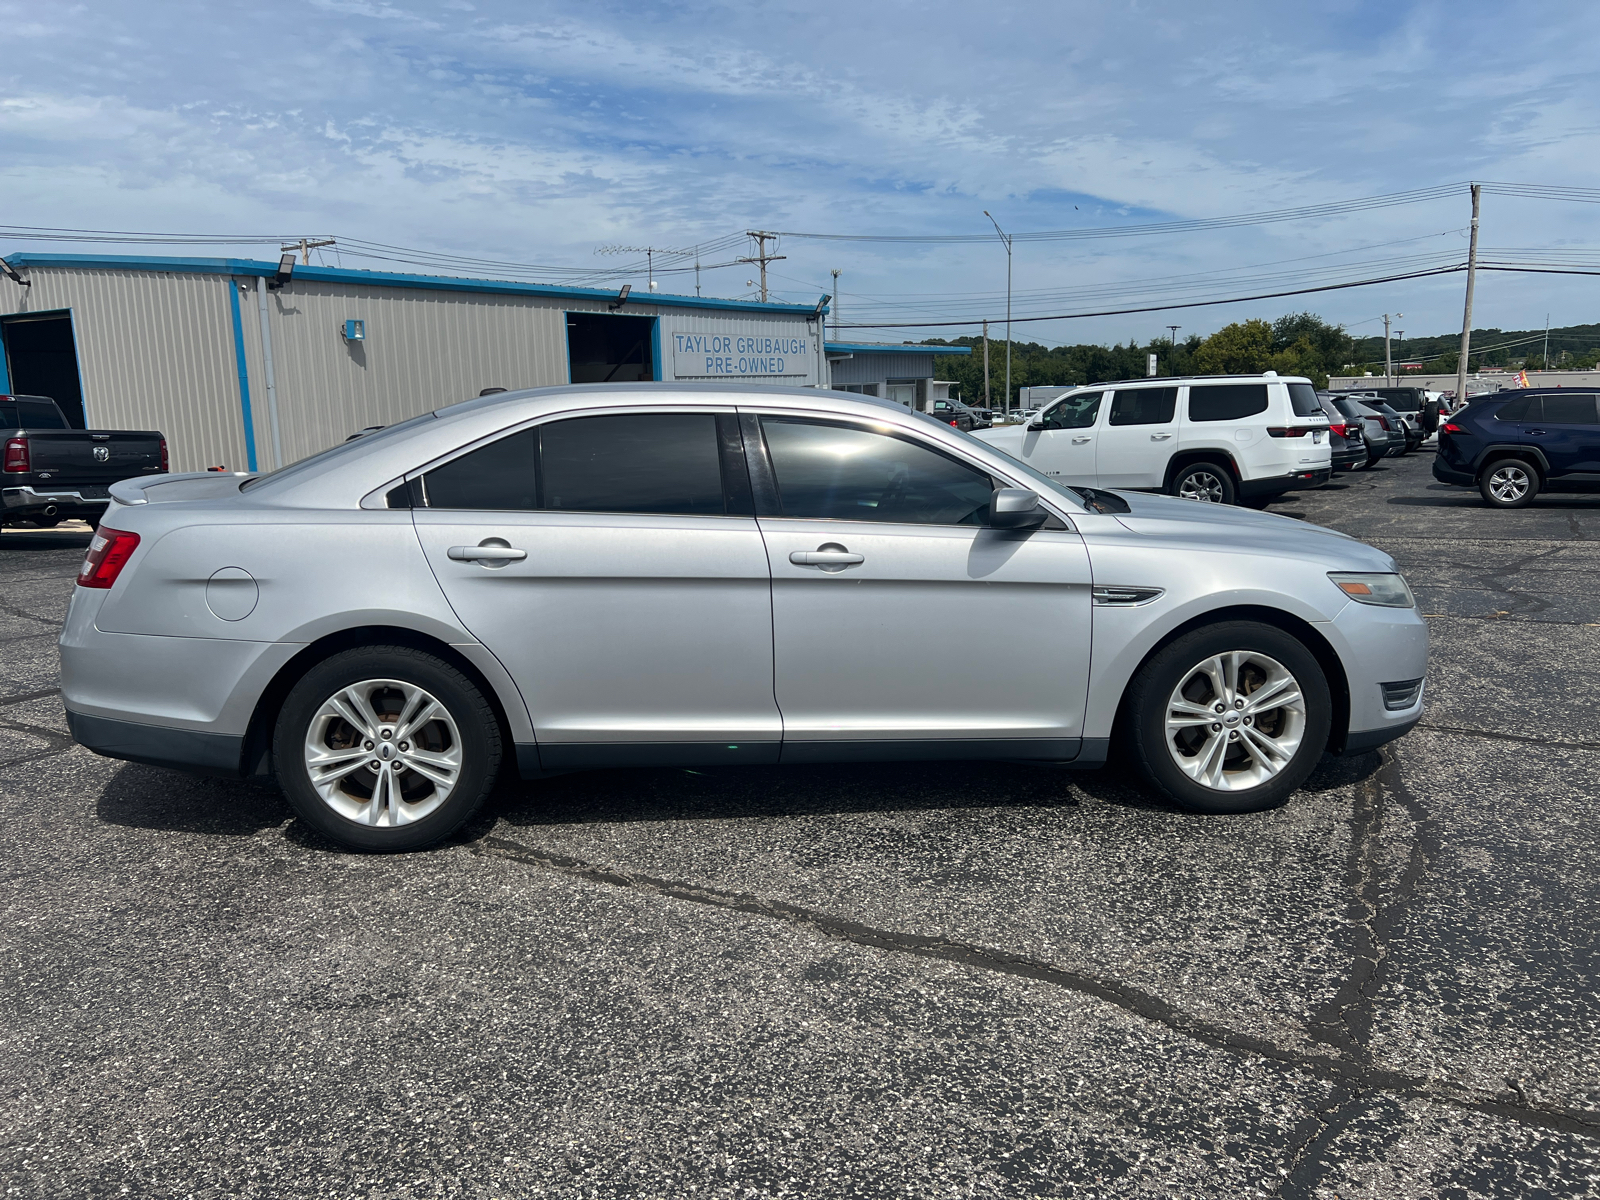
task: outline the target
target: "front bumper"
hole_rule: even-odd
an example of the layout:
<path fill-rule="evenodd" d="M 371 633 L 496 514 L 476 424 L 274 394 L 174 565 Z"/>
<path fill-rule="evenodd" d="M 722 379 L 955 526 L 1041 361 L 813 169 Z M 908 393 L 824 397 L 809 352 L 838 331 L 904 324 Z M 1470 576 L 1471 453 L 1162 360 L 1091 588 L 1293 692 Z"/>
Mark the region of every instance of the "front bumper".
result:
<path fill-rule="evenodd" d="M 1295 471 L 1285 475 L 1253 480 L 1241 480 L 1239 486 L 1240 495 L 1247 498 L 1276 495 L 1292 490 L 1316 487 L 1328 482 L 1333 474 L 1331 466 Z"/>
<path fill-rule="evenodd" d="M 1336 743 L 1336 752 L 1348 755 L 1363 753 L 1402 736 L 1417 724 L 1422 714 L 1427 688 L 1424 681 L 1410 704 L 1400 709 L 1389 709 L 1383 684 L 1426 679 L 1429 648 L 1428 626 L 1415 608 L 1397 609 L 1349 602 L 1323 630 L 1344 664 L 1349 693 L 1349 718 L 1342 743 Z"/>

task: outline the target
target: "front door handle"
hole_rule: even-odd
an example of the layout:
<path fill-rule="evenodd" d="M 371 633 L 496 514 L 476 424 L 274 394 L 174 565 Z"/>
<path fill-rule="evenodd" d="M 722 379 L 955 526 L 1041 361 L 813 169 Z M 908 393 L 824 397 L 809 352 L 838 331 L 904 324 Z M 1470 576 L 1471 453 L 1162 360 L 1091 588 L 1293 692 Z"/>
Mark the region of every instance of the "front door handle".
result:
<path fill-rule="evenodd" d="M 1530 429 L 1527 431 L 1530 435 L 1537 436 L 1545 436 L 1547 431 L 1540 429 Z"/>
<path fill-rule="evenodd" d="M 1168 440 L 1174 435 L 1169 432 L 1151 433 L 1151 441 L 1157 441 Z"/>
<path fill-rule="evenodd" d="M 1090 436 L 1076 436 L 1071 439 L 1071 444 L 1076 445 L 1084 444 L 1089 442 L 1092 440 Z"/>
<path fill-rule="evenodd" d="M 814 566 L 828 572 L 837 572 L 864 562 L 864 555 L 850 552 L 842 545 L 835 543 L 825 543 L 815 551 L 795 551 L 790 553 L 789 560 L 792 564 L 799 566 Z"/>
<path fill-rule="evenodd" d="M 452 560 L 467 562 L 479 562 L 486 566 L 497 567 L 503 566 L 510 562 L 524 560 L 528 556 L 525 550 L 513 548 L 501 538 L 486 539 L 477 546 L 453 546 L 448 548 L 447 557 Z"/>

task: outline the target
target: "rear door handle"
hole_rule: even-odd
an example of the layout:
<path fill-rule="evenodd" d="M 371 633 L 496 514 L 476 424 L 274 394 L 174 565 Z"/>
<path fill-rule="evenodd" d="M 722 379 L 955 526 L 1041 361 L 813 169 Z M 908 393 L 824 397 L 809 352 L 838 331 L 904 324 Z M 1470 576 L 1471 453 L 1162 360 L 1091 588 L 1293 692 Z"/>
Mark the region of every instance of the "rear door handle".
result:
<path fill-rule="evenodd" d="M 507 563 L 526 559 L 528 553 L 524 550 L 513 548 L 501 539 L 488 539 L 476 546 L 454 546 L 447 548 L 448 559 L 466 562 L 481 562 L 487 565 L 503 565 Z"/>
<path fill-rule="evenodd" d="M 1545 436 L 1547 431 L 1540 429 L 1531 429 L 1527 431 L 1530 435 L 1539 436 Z"/>
<path fill-rule="evenodd" d="M 1089 436 L 1076 436 L 1071 439 L 1071 444 L 1076 445 L 1088 443 L 1093 439 Z"/>
<path fill-rule="evenodd" d="M 838 571 L 864 562 L 864 555 L 850 552 L 840 544 L 828 543 L 821 546 L 815 551 L 795 551 L 790 553 L 789 560 L 792 564 L 799 566 L 815 566 L 827 571 Z"/>
<path fill-rule="evenodd" d="M 1160 433 L 1154 433 L 1150 435 L 1152 441 L 1160 441 L 1169 439 L 1174 435 L 1169 432 L 1162 432 Z"/>

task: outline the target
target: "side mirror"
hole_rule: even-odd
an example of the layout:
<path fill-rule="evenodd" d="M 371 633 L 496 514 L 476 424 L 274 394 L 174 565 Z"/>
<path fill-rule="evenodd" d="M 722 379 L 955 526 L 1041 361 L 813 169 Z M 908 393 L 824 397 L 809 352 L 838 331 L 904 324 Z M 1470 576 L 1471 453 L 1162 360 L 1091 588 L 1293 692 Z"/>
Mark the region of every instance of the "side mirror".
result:
<path fill-rule="evenodd" d="M 991 528 L 1002 529 L 1031 529 L 1042 525 L 1048 518 L 1048 512 L 1041 506 L 1039 494 L 1031 490 L 1016 488 L 999 488 L 992 491 L 987 520 Z"/>
<path fill-rule="evenodd" d="M 1045 427 L 1042 421 L 1034 421 L 1026 426 L 1027 431 L 1034 432 L 1043 431 Z"/>

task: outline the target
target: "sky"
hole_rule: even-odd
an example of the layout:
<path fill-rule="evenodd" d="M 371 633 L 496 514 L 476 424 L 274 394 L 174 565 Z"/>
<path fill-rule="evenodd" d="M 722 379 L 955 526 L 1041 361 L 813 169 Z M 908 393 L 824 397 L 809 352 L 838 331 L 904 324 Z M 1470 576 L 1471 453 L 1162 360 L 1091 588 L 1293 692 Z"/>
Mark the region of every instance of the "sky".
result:
<path fill-rule="evenodd" d="M 959 4 L 938 2 L 510 3 L 457 0 L 279 0 L 267 5 L 169 3 L 0 3 L 0 225 L 265 237 L 329 236 L 579 272 L 628 270 L 607 283 L 646 287 L 640 254 L 598 255 L 603 246 L 705 246 L 751 230 L 879 236 L 988 235 L 977 241 L 916 243 L 781 238 L 769 278 L 774 298 L 810 304 L 834 288 L 846 338 L 894 341 L 977 332 L 974 325 L 864 329 L 849 325 L 1005 318 L 1007 256 L 984 211 L 1010 233 L 1089 230 L 1254 213 L 1460 184 L 1431 200 L 1295 221 L 1164 235 L 1013 243 L 1013 314 L 1086 312 L 1398 273 L 1407 264 L 1465 260 L 1469 179 L 1600 188 L 1600 97 L 1588 48 L 1600 43 L 1600 5 L 1569 3 L 1188 2 Z M 1460 329 L 1463 277 L 1449 275 L 1302 297 L 1014 326 L 1017 340 L 1112 342 L 1209 333 L 1229 321 L 1309 309 L 1361 336 L 1381 331 L 1384 311 L 1414 334 Z M 1481 273 L 1474 326 L 1512 329 L 1600 321 L 1596 277 Z M 1600 256 L 1597 205 L 1485 195 L 1482 247 Z M 0 250 L 277 256 L 275 247 L 112 247 L 51 243 L 0 233 Z M 702 255 L 705 295 L 750 296 L 743 245 Z M 320 252 L 330 265 L 419 270 L 337 248 Z M 693 271 L 663 274 L 662 291 L 694 292 Z"/>

